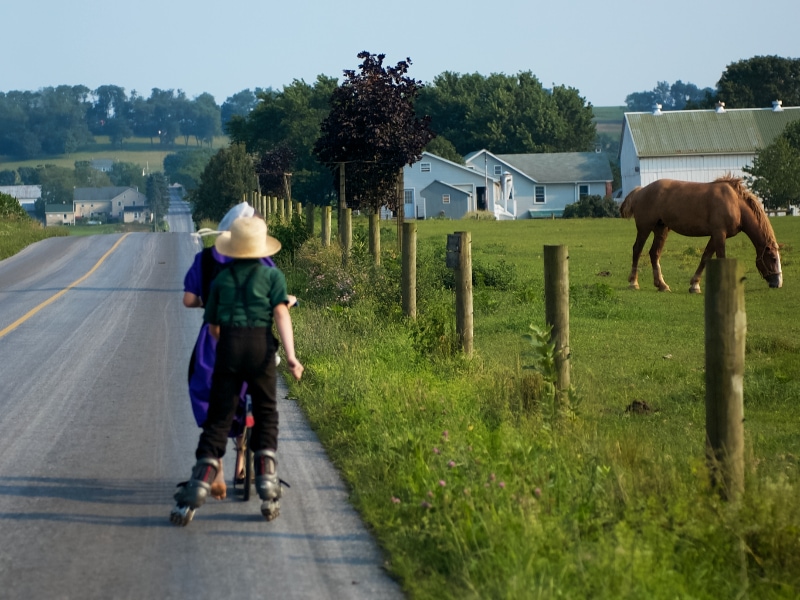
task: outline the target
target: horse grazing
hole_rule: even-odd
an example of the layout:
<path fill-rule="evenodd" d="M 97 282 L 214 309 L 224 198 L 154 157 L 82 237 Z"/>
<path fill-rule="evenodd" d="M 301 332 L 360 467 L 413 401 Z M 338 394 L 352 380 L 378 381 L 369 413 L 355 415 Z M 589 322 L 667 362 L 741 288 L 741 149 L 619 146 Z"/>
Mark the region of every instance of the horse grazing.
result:
<path fill-rule="evenodd" d="M 628 279 L 631 289 L 639 289 L 637 268 L 642 249 L 651 232 L 655 235 L 649 253 L 653 271 L 654 285 L 661 291 L 671 291 L 662 276 L 659 259 L 670 229 L 684 236 L 698 237 L 711 236 L 690 283 L 690 293 L 700 293 L 700 278 L 708 259 L 714 254 L 719 258 L 725 258 L 725 240 L 743 230 L 757 250 L 756 267 L 772 288 L 782 287 L 782 277 L 779 250 L 771 224 L 759 201 L 743 184 L 741 179 L 729 175 L 708 183 L 700 183 L 661 179 L 642 187 L 637 187 L 628 194 L 620 208 L 621 217 L 635 219 L 637 235 L 633 248 L 632 269 Z"/>

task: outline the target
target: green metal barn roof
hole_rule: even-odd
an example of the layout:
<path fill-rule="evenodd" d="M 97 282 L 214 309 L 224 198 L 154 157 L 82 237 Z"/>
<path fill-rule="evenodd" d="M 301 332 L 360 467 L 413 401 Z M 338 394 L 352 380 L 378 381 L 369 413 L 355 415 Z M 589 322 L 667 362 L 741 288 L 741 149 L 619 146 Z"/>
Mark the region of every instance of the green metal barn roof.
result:
<path fill-rule="evenodd" d="M 665 156 L 704 154 L 753 154 L 767 145 L 780 135 L 788 124 L 800 118 L 800 107 L 791 107 L 776 111 L 770 108 L 760 109 L 730 109 L 719 112 L 714 110 L 669 111 L 658 114 L 650 113 L 625 113 L 625 120 L 631 134 L 639 158 Z"/>

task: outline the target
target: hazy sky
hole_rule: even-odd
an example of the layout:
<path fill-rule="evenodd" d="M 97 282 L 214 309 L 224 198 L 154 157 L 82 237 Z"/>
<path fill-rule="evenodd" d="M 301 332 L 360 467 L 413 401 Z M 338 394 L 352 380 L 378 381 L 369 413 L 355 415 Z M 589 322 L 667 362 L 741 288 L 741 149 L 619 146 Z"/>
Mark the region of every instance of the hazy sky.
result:
<path fill-rule="evenodd" d="M 183 90 L 190 98 L 209 91 L 220 105 L 235 92 L 258 87 L 280 89 L 297 78 L 313 84 L 318 74 L 340 77 L 344 69 L 357 69 L 360 50 L 386 54 L 386 65 L 411 57 L 410 76 L 427 83 L 444 71 L 479 74 L 533 72 L 545 87 L 561 85 L 572 87 L 595 106 L 622 105 L 628 93 L 651 90 L 660 81 L 681 81 L 712 89 L 729 63 L 759 55 L 776 55 L 786 58 L 800 58 L 800 1 L 788 0 L 712 2 L 708 1 L 588 0 L 508 0 L 501 2 L 466 0 L 404 0 L 393 2 L 358 0 L 291 0 L 278 3 L 267 0 L 140 0 L 133 2 L 98 0 L 6 0 L 0 7 L 3 52 L 0 58 L 0 91 L 30 90 L 59 85 L 116 85 L 148 97 L 152 88 Z"/>

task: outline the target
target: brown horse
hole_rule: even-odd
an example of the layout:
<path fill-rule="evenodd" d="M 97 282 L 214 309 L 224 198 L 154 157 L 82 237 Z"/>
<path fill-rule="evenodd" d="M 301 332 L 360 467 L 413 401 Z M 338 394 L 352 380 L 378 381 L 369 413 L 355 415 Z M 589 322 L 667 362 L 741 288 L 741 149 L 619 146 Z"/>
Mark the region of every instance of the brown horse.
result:
<path fill-rule="evenodd" d="M 756 249 L 756 267 L 771 287 L 780 288 L 782 284 L 781 264 L 778 246 L 771 224 L 758 199 L 745 187 L 740 179 L 729 175 L 708 183 L 700 183 L 661 179 L 643 187 L 637 187 L 627 195 L 620 208 L 621 216 L 627 218 L 634 217 L 638 233 L 633 248 L 632 269 L 628 279 L 631 289 L 639 289 L 637 268 L 641 252 L 650 233 L 655 233 L 649 253 L 653 271 L 654 285 L 661 291 L 671 291 L 662 276 L 659 259 L 670 229 L 682 235 L 696 237 L 711 236 L 690 284 L 689 292 L 700 293 L 700 278 L 708 259 L 714 254 L 719 258 L 725 258 L 725 240 L 742 231 L 749 237 Z"/>

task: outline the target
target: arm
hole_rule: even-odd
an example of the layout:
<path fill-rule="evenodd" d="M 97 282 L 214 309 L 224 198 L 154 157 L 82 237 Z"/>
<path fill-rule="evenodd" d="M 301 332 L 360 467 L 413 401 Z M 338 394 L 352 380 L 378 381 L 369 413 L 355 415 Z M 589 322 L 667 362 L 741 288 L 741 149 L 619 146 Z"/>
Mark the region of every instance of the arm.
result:
<path fill-rule="evenodd" d="M 304 367 L 295 356 L 294 339 L 291 319 L 288 306 L 284 303 L 280 303 L 274 307 L 273 314 L 277 331 L 283 345 L 287 360 L 287 364 L 291 373 L 297 381 L 300 381 Z"/>
<path fill-rule="evenodd" d="M 186 308 L 203 307 L 202 299 L 198 296 L 191 292 L 185 290 L 183 298 L 183 303 Z"/>

